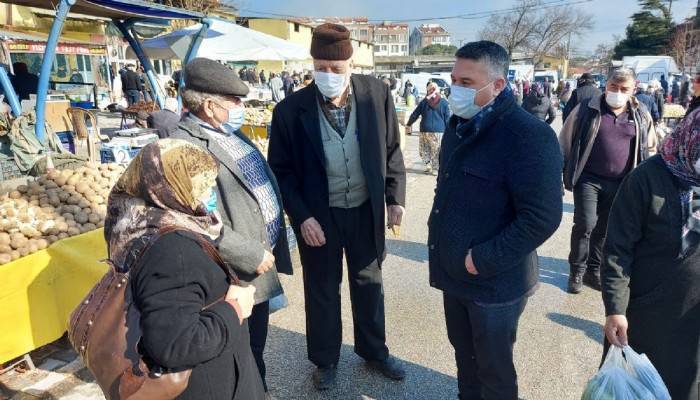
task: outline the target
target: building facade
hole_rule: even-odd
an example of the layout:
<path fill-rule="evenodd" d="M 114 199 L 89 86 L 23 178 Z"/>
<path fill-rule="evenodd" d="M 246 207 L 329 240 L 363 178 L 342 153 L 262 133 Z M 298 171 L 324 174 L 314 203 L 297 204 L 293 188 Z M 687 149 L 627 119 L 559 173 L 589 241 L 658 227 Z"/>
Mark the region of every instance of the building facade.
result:
<path fill-rule="evenodd" d="M 409 43 L 409 29 L 408 24 L 384 22 L 384 23 L 374 25 L 374 38 L 373 40 L 375 56 L 409 56 L 409 51 L 408 45 Z"/>
<path fill-rule="evenodd" d="M 440 24 L 423 24 L 414 28 L 410 36 L 410 54 L 415 55 L 419 50 L 428 46 L 437 44 L 447 46 L 451 45 L 451 36 Z"/>
<path fill-rule="evenodd" d="M 247 27 L 254 30 L 272 35 L 299 45 L 306 48 L 310 49 L 312 36 L 314 27 L 308 20 L 294 19 L 282 19 L 250 18 L 247 22 Z M 352 39 L 352 43 L 354 51 L 353 60 L 357 72 L 368 73 L 374 71 L 374 53 L 372 44 L 367 41 L 363 41 Z M 301 72 L 301 71 L 314 69 L 312 59 L 307 60 L 293 61 L 258 61 L 257 66 L 258 70 L 264 70 L 268 72 L 280 72 L 284 70 Z"/>

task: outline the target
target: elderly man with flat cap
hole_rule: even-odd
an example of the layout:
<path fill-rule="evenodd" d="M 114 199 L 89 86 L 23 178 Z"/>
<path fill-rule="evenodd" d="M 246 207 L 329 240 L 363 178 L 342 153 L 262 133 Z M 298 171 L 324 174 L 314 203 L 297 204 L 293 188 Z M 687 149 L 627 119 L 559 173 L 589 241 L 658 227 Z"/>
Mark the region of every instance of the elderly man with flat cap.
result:
<path fill-rule="evenodd" d="M 340 288 L 344 254 L 347 261 L 356 353 L 367 361 L 368 365 L 392 379 L 402 380 L 405 372 L 396 360 L 390 357 L 385 338 L 385 318 L 381 268 L 385 255 L 385 234 L 387 225 L 397 232 L 404 212 L 406 179 L 403 156 L 399 146 L 399 130 L 390 88 L 375 78 L 352 74 L 352 47 L 349 31 L 341 25 L 325 24 L 314 29 L 311 48 L 314 65 L 314 83 L 286 98 L 276 106 L 273 115 L 268 160 L 279 181 L 286 211 L 297 234 L 304 278 L 308 357 L 318 367 L 312 379 L 319 390 L 328 389 L 334 385 L 340 352 L 342 335 Z"/>
<path fill-rule="evenodd" d="M 243 123 L 245 109 L 241 98 L 248 94 L 249 89 L 233 71 L 218 62 L 203 58 L 197 58 L 185 65 L 185 87 L 180 90 L 184 105 L 190 112 L 184 116 L 172 138 L 183 139 L 208 149 L 220 163 L 217 185 L 218 210 L 223 220 L 223 234 L 218 245 L 221 254 L 242 281 L 255 286 L 255 305 L 248 321 L 251 346 L 266 389 L 263 355 L 267 334 L 269 318 L 269 300 L 283 293 L 277 273 L 292 274 L 292 269 L 280 192 L 274 175 L 260 151 L 239 129 Z"/>

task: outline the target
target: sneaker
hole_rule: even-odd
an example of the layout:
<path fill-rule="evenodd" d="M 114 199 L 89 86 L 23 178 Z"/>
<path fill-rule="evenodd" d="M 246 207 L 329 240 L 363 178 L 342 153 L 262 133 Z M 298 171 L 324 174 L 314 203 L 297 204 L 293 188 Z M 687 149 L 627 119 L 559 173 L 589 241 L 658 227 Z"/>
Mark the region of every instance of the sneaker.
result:
<path fill-rule="evenodd" d="M 320 391 L 324 391 L 332 388 L 335 384 L 337 372 L 337 365 L 332 365 L 328 367 L 318 367 L 313 373 L 313 382 L 316 389 Z"/>
<path fill-rule="evenodd" d="M 386 360 L 380 361 L 372 360 L 367 362 L 369 367 L 378 371 L 382 373 L 386 377 L 390 379 L 399 381 L 404 379 L 406 374 L 404 370 L 396 359 L 390 356 Z"/>
<path fill-rule="evenodd" d="M 567 289 L 568 293 L 574 294 L 578 294 L 582 291 L 583 285 L 582 279 L 584 274 L 576 273 L 575 274 L 571 274 L 568 281 L 568 287 Z"/>

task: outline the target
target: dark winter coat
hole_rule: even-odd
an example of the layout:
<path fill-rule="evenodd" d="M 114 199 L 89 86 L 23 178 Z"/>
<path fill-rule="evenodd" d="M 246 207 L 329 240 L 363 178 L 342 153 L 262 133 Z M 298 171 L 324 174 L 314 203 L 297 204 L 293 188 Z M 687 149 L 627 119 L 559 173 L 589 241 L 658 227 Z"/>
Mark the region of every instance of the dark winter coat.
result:
<path fill-rule="evenodd" d="M 181 118 L 179 114 L 168 110 L 160 110 L 149 114 L 147 121 L 148 127 L 153 129 L 157 129 L 159 138 L 163 139 L 170 137 L 171 134 L 177 130 Z"/>
<path fill-rule="evenodd" d="M 329 231 L 331 222 L 328 185 L 318 108 L 317 87 L 313 83 L 287 97 L 274 108 L 268 154 L 268 161 L 278 180 L 285 208 L 295 232 L 299 233 L 300 225 L 309 218 L 314 217 L 325 231 Z M 379 260 L 383 260 L 385 252 L 385 206 L 390 205 L 405 205 L 406 179 L 404 161 L 399 142 L 399 127 L 390 88 L 379 80 L 370 76 L 351 75 L 352 92 L 357 106 L 357 132 L 359 136 L 361 161 L 369 194 L 373 216 L 372 226 L 367 228 L 368 233 L 374 236 Z"/>
<path fill-rule="evenodd" d="M 479 131 L 467 122 L 457 126 L 463 120 L 453 115 L 441 144 L 440 169 L 434 203 L 429 220 L 429 255 L 430 285 L 462 299 L 486 303 L 505 303 L 521 297 L 532 291 L 538 280 L 538 260 L 536 249 L 556 231 L 562 218 L 561 173 L 562 159 L 557 146 L 556 135 L 549 126 L 517 106 L 514 96 L 509 96 L 481 121 Z M 470 251 L 479 275 L 469 274 L 465 267 L 465 258 Z"/>
<path fill-rule="evenodd" d="M 274 249 L 270 248 L 266 227 L 260 205 L 242 172 L 229 153 L 210 137 L 208 132 L 193 119 L 185 117 L 180 123 L 178 130 L 172 134 L 171 138 L 182 139 L 209 150 L 220 163 L 217 185 L 218 210 L 221 214 L 224 225 L 223 235 L 219 244 L 221 254 L 243 281 L 253 284 L 256 288 L 255 298 L 257 304 L 283 293 L 277 272 L 291 275 L 293 271 L 290 255 L 284 215 L 280 213 L 282 224 L 279 238 Z M 275 255 L 275 267 L 259 276 L 255 271 L 262 261 L 265 249 Z M 277 200 L 282 206 L 282 198 L 273 172 L 267 167 L 266 172 L 277 195 Z M 256 149 L 258 149 L 240 130 L 235 132 L 238 137 Z"/>
<path fill-rule="evenodd" d="M 141 258 L 131 279 L 133 300 L 140 312 L 140 323 L 143 336 L 139 344 L 140 351 L 151 364 L 173 370 L 193 368 L 188 387 L 178 400 L 247 400 L 264 399 L 265 395 L 260 376 L 251 351 L 247 323 L 241 324 L 234 307 L 222 300 L 230 286 L 226 274 L 205 252 L 189 233 L 173 232 L 160 237 Z"/>
<path fill-rule="evenodd" d="M 122 87 L 124 91 L 131 90 L 142 91 L 144 88 L 144 86 L 139 75 L 134 71 L 128 69 L 124 75 L 125 78 L 123 84 L 122 82 Z"/>
<path fill-rule="evenodd" d="M 594 83 L 590 83 L 583 86 L 580 86 L 576 89 L 573 92 L 563 111 L 562 117 L 564 122 L 565 122 L 569 115 L 577 105 L 581 103 L 586 103 L 590 99 L 594 97 L 599 97 L 602 93 L 600 89 Z"/>
<path fill-rule="evenodd" d="M 681 236 L 684 223 L 680 198 L 681 184 L 668 170 L 661 156 L 654 156 L 631 172 L 621 185 L 611 209 L 604 252 L 605 256 L 601 267 L 602 291 L 606 315 L 626 315 L 629 323 L 628 334 L 629 343 L 636 351 L 646 354 L 659 372 L 674 400 L 698 400 L 700 376 L 700 260 L 700 251 L 697 245 L 690 247 L 681 255 Z"/>
<path fill-rule="evenodd" d="M 445 130 L 451 115 L 449 104 L 444 98 L 441 98 L 436 108 L 433 108 L 427 99 L 423 99 L 412 113 L 406 125 L 408 126 L 413 125 L 418 118 L 421 117 L 420 130 L 422 132 L 436 132 L 443 133 Z"/>
<path fill-rule="evenodd" d="M 550 98 L 546 96 L 540 97 L 536 94 L 532 93 L 524 98 L 522 106 L 525 110 L 539 119 L 544 121 L 548 124 L 550 124 L 556 119 L 556 110 L 554 107 Z"/>

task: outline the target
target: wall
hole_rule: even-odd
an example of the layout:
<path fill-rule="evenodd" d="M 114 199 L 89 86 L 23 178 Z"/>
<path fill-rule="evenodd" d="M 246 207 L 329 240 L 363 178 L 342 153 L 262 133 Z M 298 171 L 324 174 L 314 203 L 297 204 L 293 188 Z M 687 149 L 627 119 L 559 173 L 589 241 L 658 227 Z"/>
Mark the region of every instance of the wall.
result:
<path fill-rule="evenodd" d="M 353 50 L 353 62 L 356 68 L 359 68 L 363 70 L 363 72 L 374 71 L 374 48 L 372 44 L 365 42 L 361 42 L 356 40 L 352 40 Z"/>
<path fill-rule="evenodd" d="M 311 48 L 312 28 L 309 26 L 292 22 L 286 20 L 268 19 L 250 19 L 248 23 L 248 27 L 257 31 L 262 32 L 299 45 L 306 48 Z M 263 69 L 267 72 L 280 72 L 286 69 L 300 72 L 304 69 L 309 69 L 312 64 L 312 59 L 307 60 L 293 61 L 288 62 L 278 61 L 258 61 L 258 71 Z"/>

